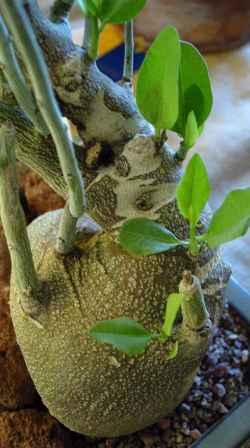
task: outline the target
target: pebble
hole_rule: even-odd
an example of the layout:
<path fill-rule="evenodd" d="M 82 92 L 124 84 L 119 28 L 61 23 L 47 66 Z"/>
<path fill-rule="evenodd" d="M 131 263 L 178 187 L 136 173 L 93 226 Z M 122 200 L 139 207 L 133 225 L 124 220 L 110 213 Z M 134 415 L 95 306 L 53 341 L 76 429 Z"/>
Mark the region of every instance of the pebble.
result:
<path fill-rule="evenodd" d="M 201 432 L 197 429 L 195 429 L 190 432 L 190 436 L 191 436 L 193 440 L 198 440 L 201 436 Z"/>
<path fill-rule="evenodd" d="M 222 402 L 216 401 L 213 404 L 213 410 L 221 414 L 226 414 L 228 413 L 228 409 Z"/>
<path fill-rule="evenodd" d="M 191 406 L 188 404 L 184 402 L 179 406 L 180 411 L 184 413 L 185 414 L 189 414 L 191 411 Z"/>
<path fill-rule="evenodd" d="M 211 370 L 211 372 L 214 376 L 218 378 L 222 378 L 228 375 L 229 371 L 228 365 L 225 363 L 219 363 L 215 368 Z"/>
<path fill-rule="evenodd" d="M 249 359 L 249 351 L 245 349 L 245 350 L 242 351 L 241 355 L 241 359 L 243 363 L 247 363 Z"/>
<path fill-rule="evenodd" d="M 213 390 L 216 395 L 220 398 L 223 398 L 225 396 L 226 392 L 226 390 L 223 384 L 219 383 L 216 383 L 214 386 Z"/>
<path fill-rule="evenodd" d="M 163 419 L 158 423 L 158 427 L 162 430 L 164 431 L 165 430 L 169 428 L 171 424 L 171 423 L 170 419 L 166 418 L 167 419 Z"/>

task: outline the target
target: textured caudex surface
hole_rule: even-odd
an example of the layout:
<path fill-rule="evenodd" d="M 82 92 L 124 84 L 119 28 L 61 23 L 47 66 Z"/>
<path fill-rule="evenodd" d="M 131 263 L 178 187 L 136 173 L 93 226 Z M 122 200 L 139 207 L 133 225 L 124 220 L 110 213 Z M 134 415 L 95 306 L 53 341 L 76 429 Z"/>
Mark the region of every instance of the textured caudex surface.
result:
<path fill-rule="evenodd" d="M 11 294 L 11 310 L 18 341 L 37 389 L 50 412 L 71 429 L 92 436 L 116 436 L 132 432 L 151 424 L 173 410 L 184 397 L 191 385 L 193 377 L 207 348 L 209 332 L 189 327 L 180 322 L 175 329 L 180 351 L 175 359 L 167 360 L 168 343 L 152 342 L 143 355 L 130 359 L 107 344 L 98 343 L 87 335 L 87 331 L 96 321 L 124 316 L 138 320 L 148 329 L 156 332 L 162 324 L 167 294 L 177 291 L 184 270 L 188 269 L 200 278 L 212 322 L 218 319 L 223 303 L 221 293 L 230 274 L 218 256 L 204 248 L 198 258 L 191 257 L 185 249 L 180 248 L 167 253 L 141 258 L 135 258 L 123 251 L 117 243 L 117 228 L 96 232 L 97 228 L 91 220 L 85 220 L 85 238 L 76 244 L 74 252 L 66 257 L 58 255 L 54 248 L 62 210 L 43 215 L 29 226 L 29 234 L 35 263 L 41 285 L 40 295 L 29 300 L 40 300 L 39 312 L 32 316 L 27 315 L 21 302 L 27 303 L 27 295 L 23 299 L 21 291 L 15 290 L 13 284 Z M 95 210 L 95 217 L 103 217 L 103 224 L 107 226 L 107 216 L 115 225 L 127 217 L 148 215 L 167 225 L 180 237 L 187 236 L 187 228 L 176 208 L 173 186 L 180 174 L 169 149 L 155 151 L 149 168 L 143 153 L 142 145 L 135 145 L 133 154 L 130 142 L 125 148 L 116 168 L 103 168 L 104 175 L 100 174 L 88 186 L 99 208 Z M 105 214 L 106 200 L 112 194 L 114 199 L 110 214 Z M 118 212 L 121 196 L 124 204 L 124 213 L 122 220 Z M 135 160 L 141 150 L 141 165 Z M 132 154 L 136 171 L 130 166 Z M 146 146 L 149 159 L 151 146 Z M 123 188 L 119 189 L 119 178 L 123 184 Z M 107 190 L 102 186 L 105 178 Z"/>

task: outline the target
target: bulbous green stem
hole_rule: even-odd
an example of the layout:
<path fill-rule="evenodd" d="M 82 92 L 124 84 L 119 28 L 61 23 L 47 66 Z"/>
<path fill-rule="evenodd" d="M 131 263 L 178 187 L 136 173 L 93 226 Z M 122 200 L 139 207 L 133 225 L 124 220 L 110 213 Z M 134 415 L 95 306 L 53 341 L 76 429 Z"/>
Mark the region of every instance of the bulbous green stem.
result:
<path fill-rule="evenodd" d="M 124 27 L 124 36 L 125 46 L 124 55 L 123 76 L 123 81 L 132 83 L 133 74 L 134 54 L 134 46 L 133 25 L 133 20 L 127 22 Z"/>
<path fill-rule="evenodd" d="M 94 61 L 96 60 L 98 56 L 99 40 L 100 32 L 98 24 L 98 20 L 96 17 L 89 15 L 91 16 L 86 16 L 85 21 L 85 30 L 84 34 L 83 47 L 86 51 L 90 59 Z"/>
<path fill-rule="evenodd" d="M 203 293 L 199 279 L 195 276 L 192 275 L 189 271 L 185 271 L 181 282 L 179 286 L 179 292 L 183 295 L 182 306 L 183 326 L 189 330 L 196 332 L 201 332 L 211 327 L 211 324 L 205 302 Z"/>
<path fill-rule="evenodd" d="M 54 22 L 59 22 L 67 18 L 68 14 L 69 14 L 71 9 L 73 5 L 75 0 L 55 0 L 55 1 L 52 7 L 51 8 L 50 15 L 50 19 Z"/>
<path fill-rule="evenodd" d="M 1 67 L 11 89 L 12 90 L 19 105 L 23 110 L 34 125 L 43 135 L 48 135 L 49 131 L 47 126 L 42 117 L 37 107 L 36 102 L 30 89 L 27 84 L 17 61 L 9 33 L 1 17 L 0 18 L 0 57 Z"/>
<path fill-rule="evenodd" d="M 73 145 L 69 136 L 59 108 L 54 93 L 48 71 L 42 52 L 38 44 L 30 22 L 21 3 L 16 0 L 1 0 L 0 6 L 0 10 L 7 25 L 13 36 L 16 47 L 20 53 L 30 77 L 34 91 L 38 106 L 54 140 L 63 173 L 68 189 L 70 211 L 73 217 L 78 217 L 82 214 L 86 204 L 86 199 L 84 193 L 84 186 L 82 177 L 75 157 Z"/>
<path fill-rule="evenodd" d="M 71 213 L 70 212 L 68 203 L 67 202 L 64 208 L 64 212 L 60 222 L 59 230 L 59 234 L 57 240 L 56 249 L 60 254 L 65 255 L 69 253 L 73 250 L 74 244 L 76 237 L 77 231 L 76 226 L 77 222 L 77 218 L 72 217 Z"/>
<path fill-rule="evenodd" d="M 0 127 L 0 214 L 3 227 L 11 256 L 12 271 L 17 289 L 22 290 L 23 306 L 22 308 L 34 315 L 40 304 L 33 302 L 31 297 L 35 297 L 34 293 L 38 288 L 38 282 L 33 260 L 29 241 L 26 228 L 26 224 L 24 215 L 19 198 L 19 191 L 17 181 L 15 153 L 15 129 L 6 123 Z"/>

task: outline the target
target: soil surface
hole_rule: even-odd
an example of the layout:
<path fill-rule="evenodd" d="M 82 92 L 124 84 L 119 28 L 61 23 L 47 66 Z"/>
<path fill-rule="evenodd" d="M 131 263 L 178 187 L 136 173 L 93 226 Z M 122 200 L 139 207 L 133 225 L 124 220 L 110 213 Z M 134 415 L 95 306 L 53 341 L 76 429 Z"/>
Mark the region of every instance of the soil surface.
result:
<path fill-rule="evenodd" d="M 189 394 L 173 415 L 167 417 L 153 426 L 133 435 L 117 439 L 91 440 L 68 430 L 51 417 L 43 406 L 26 369 L 20 350 L 16 343 L 15 336 L 10 317 L 8 304 L 10 261 L 3 233 L 0 226 L 0 380 L 0 448 L 162 448 L 188 448 L 212 425 L 229 412 L 235 404 L 249 393 L 250 385 L 250 331 L 246 324 L 230 309 L 226 308 L 222 318 L 219 328 L 215 330 L 209 350 L 196 377 L 192 388 Z M 21 198 L 28 222 L 40 214 L 63 206 L 63 201 L 36 175 L 29 170 L 19 166 L 20 176 Z M 250 447 L 249 441 L 243 448 Z"/>

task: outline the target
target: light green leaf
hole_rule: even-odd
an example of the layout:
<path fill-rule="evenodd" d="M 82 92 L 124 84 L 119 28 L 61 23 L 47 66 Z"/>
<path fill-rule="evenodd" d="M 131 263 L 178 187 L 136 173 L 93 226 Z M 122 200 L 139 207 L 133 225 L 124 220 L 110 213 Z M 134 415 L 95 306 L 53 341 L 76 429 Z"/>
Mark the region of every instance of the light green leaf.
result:
<path fill-rule="evenodd" d="M 165 335 L 166 338 L 170 337 L 172 333 L 173 326 L 177 315 L 182 303 L 183 298 L 182 294 L 173 293 L 168 296 L 165 314 L 165 318 L 163 326 L 161 330 L 161 334 Z"/>
<path fill-rule="evenodd" d="M 144 256 L 167 251 L 180 245 L 185 245 L 186 243 L 176 238 L 174 234 L 159 224 L 151 220 L 143 218 L 135 218 L 127 221 L 122 227 L 119 236 L 119 241 L 122 247 L 127 251 L 135 255 Z"/>
<path fill-rule="evenodd" d="M 147 345 L 156 335 L 146 330 L 142 325 L 135 321 L 124 317 L 116 319 L 112 320 L 106 320 L 99 322 L 92 327 L 89 334 L 98 341 L 103 343 L 107 343 L 118 349 L 120 351 L 130 356 L 138 355 L 144 352 Z"/>
<path fill-rule="evenodd" d="M 230 192 L 219 209 L 217 209 L 213 216 L 207 232 L 199 239 L 205 240 L 212 249 L 225 243 L 245 235 L 250 226 L 250 188 L 246 189 L 240 189 Z"/>
<path fill-rule="evenodd" d="M 185 128 L 185 135 L 183 144 L 185 148 L 186 149 L 190 149 L 196 142 L 199 137 L 200 134 L 195 115 L 194 111 L 191 111 L 188 115 Z"/>
<path fill-rule="evenodd" d="M 209 198 L 211 190 L 210 184 L 206 168 L 204 163 L 199 155 L 195 154 L 188 164 L 184 174 L 176 189 L 178 207 L 182 215 L 189 221 L 191 226 L 194 227 L 197 223 L 200 217 L 201 213 Z"/>
<path fill-rule="evenodd" d="M 178 117 L 179 105 L 179 100 L 178 83 L 180 59 L 180 45 L 179 36 L 175 28 L 171 27 L 165 27 L 159 34 L 148 51 L 140 70 L 137 83 L 136 96 L 137 103 L 141 113 L 157 130 L 171 129 L 174 125 Z"/>
<path fill-rule="evenodd" d="M 102 0 L 100 9 L 98 12 L 98 16 L 103 23 L 111 23 L 115 24 L 124 23 L 135 18 L 144 7 L 147 1 L 148 0 Z"/>
<path fill-rule="evenodd" d="M 179 345 L 178 341 L 176 341 L 168 352 L 166 358 L 166 360 L 170 360 L 175 358 L 177 356 L 178 352 Z"/>
<path fill-rule="evenodd" d="M 213 100 L 211 83 L 206 62 L 205 61 L 199 52 L 192 44 L 185 42 L 181 42 L 181 58 L 179 82 L 179 90 L 180 94 L 179 103 L 179 113 L 177 121 L 172 129 L 184 138 L 185 136 L 186 125 L 188 117 L 191 111 L 193 111 L 195 115 L 198 127 L 202 132 L 202 125 L 204 124 L 210 113 L 212 108 Z"/>

